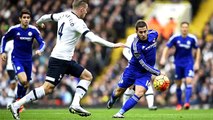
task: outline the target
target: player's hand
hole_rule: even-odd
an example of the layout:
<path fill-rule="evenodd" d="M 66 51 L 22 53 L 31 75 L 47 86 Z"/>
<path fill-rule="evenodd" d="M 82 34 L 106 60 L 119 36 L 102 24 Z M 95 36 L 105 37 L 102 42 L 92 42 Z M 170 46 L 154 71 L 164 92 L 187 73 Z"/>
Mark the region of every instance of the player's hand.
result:
<path fill-rule="evenodd" d="M 120 43 L 115 43 L 114 48 L 116 48 L 123 47 L 123 48 L 128 46 L 124 45 L 126 44 Z"/>
<path fill-rule="evenodd" d="M 43 23 L 39 24 L 37 24 L 38 27 L 44 29 L 45 28 L 45 24 Z"/>
<path fill-rule="evenodd" d="M 7 54 L 6 53 L 2 53 L 1 56 L 2 60 L 5 61 L 6 61 L 7 57 Z"/>
<path fill-rule="evenodd" d="M 41 55 L 41 51 L 40 50 L 36 50 L 35 53 L 35 54 L 40 56 Z"/>

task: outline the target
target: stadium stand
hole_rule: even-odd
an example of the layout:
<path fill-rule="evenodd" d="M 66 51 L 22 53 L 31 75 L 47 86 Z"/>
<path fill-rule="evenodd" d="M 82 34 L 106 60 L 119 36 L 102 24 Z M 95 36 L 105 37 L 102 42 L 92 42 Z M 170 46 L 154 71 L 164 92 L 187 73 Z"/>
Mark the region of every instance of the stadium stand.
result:
<path fill-rule="evenodd" d="M 82 102 L 86 105 L 98 106 L 99 105 L 105 105 L 110 94 L 118 81 L 123 70 L 126 67 L 127 63 L 126 59 L 121 54 L 121 49 L 114 50 L 89 43 L 87 39 L 82 38 L 77 47 L 73 59 L 77 60 L 82 65 L 92 72 L 95 78 L 87 96 Z M 155 0 L 132 0 L 128 2 L 125 0 L 88 0 L 90 4 L 89 12 L 85 20 L 90 29 L 102 37 L 112 42 L 122 41 L 125 42 L 125 37 L 135 30 L 131 28 L 138 18 L 145 18 L 145 14 L 138 14 L 134 8 L 140 9 L 137 5 L 147 2 L 147 7 L 152 6 Z M 193 85 L 192 105 L 199 107 L 208 108 L 213 102 L 213 34 L 213 10 L 210 11 L 209 15 L 206 15 L 205 21 L 201 23 L 201 20 L 195 20 L 193 15 L 192 32 L 198 35 L 200 45 L 202 52 L 202 58 L 201 69 L 196 72 L 195 78 Z M 69 10 L 72 2 L 72 0 L 41 0 L 37 1 L 29 0 L 25 0 L 25 2 L 21 0 L 13 1 L 15 0 L 0 0 L 0 38 L 7 31 L 9 27 L 18 23 L 18 12 L 24 7 L 29 8 L 33 14 L 32 15 L 32 24 L 35 25 L 35 21 L 42 15 L 48 13 L 59 12 L 65 10 Z M 46 25 L 46 29 L 41 31 L 43 37 L 47 45 L 45 52 L 41 57 L 33 57 L 34 65 L 37 71 L 33 73 L 33 79 L 31 85 L 31 89 L 40 85 L 44 82 L 48 60 L 51 50 L 55 44 L 56 34 L 56 23 L 50 23 Z M 39 101 L 34 103 L 40 107 L 47 105 L 54 106 L 66 106 L 70 104 L 78 79 L 73 77 L 66 77 L 66 75 L 59 86 L 58 86 L 53 95 L 48 96 Z M 8 76 L 5 71 L 5 63 L 0 60 L 1 65 L 0 70 L 0 106 L 5 107 L 7 103 L 8 80 Z M 165 106 L 175 105 L 176 101 L 174 90 L 173 81 L 169 90 L 163 93 L 156 92 L 156 105 Z M 169 35 L 174 32 L 167 31 L 166 35 L 158 39 L 159 42 L 158 47 L 157 66 L 159 61 L 163 47 Z M 173 58 L 169 57 L 169 61 L 166 65 L 165 70 L 171 80 L 174 80 L 174 67 L 172 63 Z M 201 10 L 203 5 L 208 3 L 203 2 L 198 12 L 196 16 L 203 15 L 206 11 Z M 145 99 L 141 99 L 139 104 L 146 106 Z M 170 0 L 170 2 L 178 3 L 182 0 Z M 199 25 L 199 30 L 195 27 Z M 210 0 L 205 0 L 209 2 Z"/>

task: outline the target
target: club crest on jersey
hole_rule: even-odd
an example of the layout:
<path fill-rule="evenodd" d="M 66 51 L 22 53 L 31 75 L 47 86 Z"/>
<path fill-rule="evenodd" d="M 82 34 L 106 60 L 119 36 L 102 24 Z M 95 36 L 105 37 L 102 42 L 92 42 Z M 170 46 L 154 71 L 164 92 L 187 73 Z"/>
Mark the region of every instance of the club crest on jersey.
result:
<path fill-rule="evenodd" d="M 30 32 L 32 31 L 28 32 L 28 36 L 32 36 L 32 32 Z"/>
<path fill-rule="evenodd" d="M 189 41 L 187 41 L 187 45 L 190 45 L 192 43 Z"/>

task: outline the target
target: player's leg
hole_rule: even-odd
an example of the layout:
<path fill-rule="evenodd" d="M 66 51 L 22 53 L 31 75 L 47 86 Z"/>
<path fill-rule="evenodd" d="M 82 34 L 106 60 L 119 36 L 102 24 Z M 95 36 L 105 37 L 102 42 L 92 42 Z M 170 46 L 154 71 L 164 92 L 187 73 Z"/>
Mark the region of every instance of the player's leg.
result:
<path fill-rule="evenodd" d="M 154 106 L 154 93 L 153 89 L 151 85 L 151 83 L 149 83 L 148 88 L 148 89 L 145 94 L 145 95 L 147 102 L 149 110 L 157 110 L 157 106 Z"/>
<path fill-rule="evenodd" d="M 109 100 L 107 103 L 107 107 L 109 110 L 118 99 L 125 91 L 126 89 L 132 85 L 133 85 L 135 80 L 131 79 L 130 80 L 130 76 L 132 76 L 133 72 L 129 69 L 131 68 L 126 68 L 120 78 L 119 83 L 118 81 L 118 86 L 113 92 L 111 95 L 110 99 Z"/>
<path fill-rule="evenodd" d="M 128 88 L 126 90 L 123 95 L 123 106 L 127 100 L 133 95 L 134 95 L 134 91 L 135 92 L 133 88 L 133 85 Z"/>
<path fill-rule="evenodd" d="M 8 75 L 10 80 L 11 81 L 15 80 L 15 75 L 16 75 L 14 70 L 7 70 Z"/>
<path fill-rule="evenodd" d="M 13 91 L 15 91 L 16 85 L 15 75 L 15 71 L 13 70 L 7 70 L 8 75 L 9 77 L 10 89 Z M 14 99 L 15 101 L 15 96 Z"/>
<path fill-rule="evenodd" d="M 17 100 L 18 100 L 25 96 L 28 88 L 29 86 L 29 81 L 31 80 L 32 66 L 32 62 L 30 61 L 23 61 L 25 62 L 20 62 L 24 70 L 24 71 L 18 74 L 17 76 L 20 82 L 18 84 L 18 91 L 17 95 L 18 93 Z M 19 112 L 23 112 L 21 111 L 25 110 L 24 106 L 22 106 L 19 108 Z"/>
<path fill-rule="evenodd" d="M 192 93 L 192 86 L 191 81 L 192 83 L 192 78 L 188 77 L 186 79 L 186 83 L 185 96 L 185 100 L 184 107 L 185 109 L 189 109 L 190 107 L 190 100 Z"/>
<path fill-rule="evenodd" d="M 192 93 L 192 81 L 194 76 L 193 65 L 191 65 L 189 64 L 186 68 L 185 66 L 185 71 L 186 83 L 185 96 L 185 100 L 184 107 L 185 109 L 189 109 L 190 107 L 190 100 Z"/>
<path fill-rule="evenodd" d="M 177 88 L 176 89 L 176 93 L 177 101 L 176 110 L 181 110 L 182 108 L 182 92 L 181 88 L 182 80 L 177 80 L 175 81 Z"/>
<path fill-rule="evenodd" d="M 23 97 L 24 96 L 25 96 L 27 89 L 29 86 L 29 82 L 27 81 L 31 80 L 31 77 L 32 65 L 31 61 L 20 61 L 16 59 L 13 59 L 13 65 L 15 72 L 17 76 L 17 78 L 19 82 L 18 81 L 17 94 L 16 99 L 19 99 Z"/>
<path fill-rule="evenodd" d="M 177 101 L 176 110 L 181 110 L 182 108 L 182 92 L 181 87 L 182 83 L 182 79 L 184 75 L 184 71 L 183 67 L 179 66 L 176 65 L 175 68 L 175 72 L 176 72 L 175 76 L 176 80 L 175 79 L 176 89 L 176 93 Z"/>
<path fill-rule="evenodd" d="M 63 77 L 64 74 L 66 70 L 66 63 L 63 61 L 57 59 L 51 58 L 50 57 L 49 61 L 47 74 L 45 83 L 41 86 L 31 91 L 25 96 L 18 101 L 8 106 L 12 114 L 15 119 L 19 119 L 19 115 L 17 111 L 20 107 L 20 106 L 24 104 L 38 99 L 41 98 L 46 95 L 52 93 L 56 85 L 60 82 Z"/>
<path fill-rule="evenodd" d="M 25 96 L 27 89 L 29 85 L 27 78 L 27 75 L 25 71 L 26 71 L 25 66 L 25 62 L 17 60 L 18 59 L 13 59 L 13 65 L 15 72 L 16 75 L 18 80 L 17 91 L 16 95 L 16 99 L 17 101 L 23 97 L 24 96 Z M 19 108 L 19 112 L 22 112 L 24 110 L 24 106 L 22 106 Z M 31 65 L 31 62 L 30 63 Z"/>
<path fill-rule="evenodd" d="M 114 115 L 113 117 L 116 118 L 122 118 L 124 117 L 123 114 L 132 108 L 137 104 L 141 97 L 143 97 L 148 88 L 148 83 L 149 83 L 151 79 L 151 75 L 147 75 L 147 76 L 143 74 L 142 76 L 144 77 L 137 79 L 136 78 L 135 85 L 135 93 L 132 97 L 127 100 L 127 101 L 122 107 L 119 111 L 119 112 Z"/>
<path fill-rule="evenodd" d="M 81 100 L 87 92 L 88 89 L 90 85 L 93 78 L 92 74 L 88 70 L 84 68 L 80 65 L 76 63 L 76 62 L 72 60 L 69 65 L 69 67 L 66 72 L 67 73 L 79 78 L 80 78 L 80 80 L 76 88 L 75 94 L 72 102 L 69 108 L 69 111 L 74 114 L 77 114 L 81 116 L 87 116 L 91 115 L 91 113 L 87 111 L 80 106 L 80 102 Z"/>
<path fill-rule="evenodd" d="M 121 95 L 125 92 L 126 88 L 122 88 L 118 86 L 113 92 L 108 102 L 107 103 L 107 108 L 110 109 L 111 109 L 115 102 L 119 99 Z"/>
<path fill-rule="evenodd" d="M 13 103 L 9 105 L 9 108 L 12 114 L 15 119 L 20 119 L 19 117 L 19 113 L 17 111 L 21 106 L 25 104 L 36 100 L 41 98 L 46 95 L 52 93 L 55 86 L 55 85 L 52 84 L 48 82 L 45 82 L 43 85 L 37 88 L 36 88 L 28 93 L 28 94 L 21 98 L 20 100 Z"/>
<path fill-rule="evenodd" d="M 127 100 L 127 101 L 122 107 L 119 111 L 119 112 L 114 115 L 113 118 L 124 118 L 123 114 L 135 106 L 143 95 L 145 94 L 147 88 L 146 88 L 143 86 L 136 85 L 135 88 L 135 93 L 132 97 Z"/>

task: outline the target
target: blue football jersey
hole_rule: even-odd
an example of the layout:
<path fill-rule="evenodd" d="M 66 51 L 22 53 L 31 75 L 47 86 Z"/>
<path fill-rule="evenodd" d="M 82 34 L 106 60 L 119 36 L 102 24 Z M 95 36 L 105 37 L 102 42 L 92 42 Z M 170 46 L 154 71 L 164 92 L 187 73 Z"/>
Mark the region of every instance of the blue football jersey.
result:
<path fill-rule="evenodd" d="M 20 24 L 17 25 L 9 27 L 11 28 L 7 31 L 7 33 L 2 37 L 1 48 L 1 53 L 5 52 L 5 47 L 7 40 L 9 40 L 13 39 L 14 41 L 14 48 L 12 52 L 12 60 L 13 58 L 25 61 L 29 61 L 32 60 L 32 46 L 34 38 L 36 39 L 39 44 L 40 45 L 39 50 L 43 51 L 45 47 L 45 44 L 42 37 L 40 36 L 40 32 L 38 30 L 35 26 L 29 25 L 29 27 L 25 29 L 22 28 Z"/>
<path fill-rule="evenodd" d="M 197 39 L 194 35 L 190 34 L 189 34 L 184 38 L 180 35 L 182 34 L 175 34 L 177 35 L 173 35 L 167 43 L 167 47 L 172 48 L 170 47 L 175 46 L 176 50 L 174 55 L 175 59 L 175 64 L 180 66 L 184 66 L 188 64 L 193 64 L 194 62 L 194 61 L 192 53 L 192 48 L 193 48 L 197 49 L 198 47 L 197 43 Z"/>
<path fill-rule="evenodd" d="M 157 32 L 153 30 L 149 30 L 148 33 L 148 40 L 144 41 L 140 40 L 140 38 L 138 36 L 134 37 L 134 40 L 131 46 L 131 51 L 133 56 L 129 62 L 129 67 L 133 66 L 135 70 L 140 71 L 144 73 L 150 73 L 156 75 L 160 75 L 160 71 L 154 68 L 155 63 L 156 59 L 156 42 L 158 37 L 158 33 Z"/>

